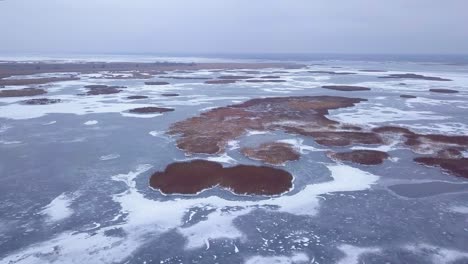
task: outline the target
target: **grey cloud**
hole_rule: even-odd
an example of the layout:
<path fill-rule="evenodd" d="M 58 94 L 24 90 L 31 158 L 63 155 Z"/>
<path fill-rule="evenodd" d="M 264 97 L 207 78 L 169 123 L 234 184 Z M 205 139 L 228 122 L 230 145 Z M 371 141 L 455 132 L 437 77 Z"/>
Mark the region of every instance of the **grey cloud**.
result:
<path fill-rule="evenodd" d="M 0 52 L 42 52 L 46 53 L 77 52 L 89 53 L 110 52 L 235 53 L 261 52 L 266 53 L 314 53 L 327 52 L 350 53 L 468 53 L 468 17 L 465 12 L 468 8 L 468 2 L 464 0 L 395 0 L 391 1 L 375 0 L 254 0 L 200 0 L 196 1 L 176 0 L 83 0 L 79 1 L 65 0 L 9 0 L 0 3 L 0 31 L 2 35 Z"/>

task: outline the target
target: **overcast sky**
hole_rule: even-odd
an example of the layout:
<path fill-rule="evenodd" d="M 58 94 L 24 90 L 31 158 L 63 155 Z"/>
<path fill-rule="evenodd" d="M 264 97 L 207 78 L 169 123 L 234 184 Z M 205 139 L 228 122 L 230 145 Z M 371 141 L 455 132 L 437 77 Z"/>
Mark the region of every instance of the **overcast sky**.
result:
<path fill-rule="evenodd" d="M 238 0 L 5 0 L 0 2 L 0 53 L 38 52 L 51 54 L 72 52 L 85 53 L 147 53 L 324 53 L 468 53 L 468 0 Z"/>

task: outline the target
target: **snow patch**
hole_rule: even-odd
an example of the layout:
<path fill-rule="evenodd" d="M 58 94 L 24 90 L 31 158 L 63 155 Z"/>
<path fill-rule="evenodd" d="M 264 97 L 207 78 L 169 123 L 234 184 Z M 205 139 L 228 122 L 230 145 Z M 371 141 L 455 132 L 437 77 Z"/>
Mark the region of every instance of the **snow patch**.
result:
<path fill-rule="evenodd" d="M 265 134 L 269 134 L 269 132 L 267 131 L 252 130 L 248 130 L 246 134 L 246 136 L 261 135 Z"/>
<path fill-rule="evenodd" d="M 222 163 L 233 164 L 237 163 L 237 161 L 225 153 L 219 156 L 213 157 L 211 157 L 205 158 L 210 161 Z"/>
<path fill-rule="evenodd" d="M 239 149 L 240 147 L 239 143 L 241 143 L 237 140 L 231 140 L 227 142 L 227 148 L 228 150 L 232 150 Z"/>
<path fill-rule="evenodd" d="M 23 142 L 19 141 L 14 141 L 0 140 L 0 144 L 8 145 L 15 144 L 20 144 Z"/>
<path fill-rule="evenodd" d="M 453 206 L 449 208 L 450 211 L 463 214 L 468 214 L 468 206 Z"/>
<path fill-rule="evenodd" d="M 98 124 L 98 121 L 96 120 L 88 120 L 90 121 L 86 121 L 84 124 L 84 125 L 89 126 Z"/>
<path fill-rule="evenodd" d="M 345 123 L 349 123 L 363 125 L 367 125 L 371 123 L 393 122 L 396 121 L 425 120 L 441 120 L 448 119 L 448 117 L 440 116 L 436 115 L 436 113 L 429 111 L 414 111 L 394 108 L 392 107 L 385 107 L 381 105 L 370 105 L 368 104 L 364 106 L 360 104 L 361 108 L 354 108 L 351 110 L 338 110 L 342 112 L 332 113 L 332 119 Z"/>
<path fill-rule="evenodd" d="M 327 149 L 319 149 L 312 146 L 306 145 L 303 144 L 304 140 L 295 138 L 296 139 L 287 139 L 279 140 L 276 142 L 284 143 L 292 145 L 296 149 L 298 149 L 301 154 L 305 154 L 309 152 L 320 151 L 327 151 Z"/>
<path fill-rule="evenodd" d="M 305 253 L 301 252 L 296 252 L 298 253 L 295 253 L 290 256 L 254 256 L 248 259 L 245 263 L 246 264 L 273 264 L 271 263 L 278 264 L 292 264 L 309 263 L 310 259 L 309 258 Z"/>
<path fill-rule="evenodd" d="M 56 123 L 56 121 L 51 121 L 49 122 L 41 124 L 43 125 L 51 125 Z"/>
<path fill-rule="evenodd" d="M 107 155 L 104 155 L 99 158 L 100 160 L 105 161 L 119 158 L 121 156 L 118 154 L 111 154 Z"/>
<path fill-rule="evenodd" d="M 63 193 L 57 197 L 53 200 L 47 205 L 44 208 L 40 213 L 41 214 L 47 216 L 48 220 L 48 222 L 56 222 L 64 220 L 71 216 L 73 214 L 73 210 L 70 207 L 71 203 L 72 203 L 74 198 L 71 196 L 64 193 Z"/>
<path fill-rule="evenodd" d="M 344 257 L 337 262 L 337 264 L 357 264 L 362 263 L 359 261 L 362 256 L 366 254 L 372 254 L 379 253 L 381 250 L 378 248 L 373 247 L 369 248 L 363 248 L 345 244 L 338 246 L 338 249 L 344 253 L 346 257 Z"/>
<path fill-rule="evenodd" d="M 431 259 L 434 264 L 447 264 L 452 263 L 459 260 L 464 259 L 468 261 L 468 253 L 446 248 L 443 248 L 427 244 L 418 244 L 406 246 L 406 249 L 422 255 L 427 256 Z"/>

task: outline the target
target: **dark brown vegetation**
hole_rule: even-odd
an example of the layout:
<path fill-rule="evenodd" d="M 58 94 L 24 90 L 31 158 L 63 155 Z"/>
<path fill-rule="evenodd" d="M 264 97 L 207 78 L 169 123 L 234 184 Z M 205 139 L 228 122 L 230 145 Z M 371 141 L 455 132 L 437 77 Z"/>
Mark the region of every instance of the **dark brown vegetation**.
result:
<path fill-rule="evenodd" d="M 280 165 L 285 163 L 288 161 L 292 161 L 300 159 L 300 154 L 295 150 L 293 145 L 285 143 L 279 142 L 267 142 L 269 143 L 264 143 L 257 147 L 249 148 L 243 148 L 241 151 L 244 155 L 252 159 L 259 160 L 269 164 L 276 165 Z"/>
<path fill-rule="evenodd" d="M 437 93 L 458 93 L 459 91 L 451 89 L 430 89 L 429 91 Z"/>
<path fill-rule="evenodd" d="M 437 166 L 450 173 L 461 177 L 468 178 L 468 158 L 450 158 L 428 157 L 419 157 L 414 159 L 418 163 L 420 163 L 429 166 Z"/>
<path fill-rule="evenodd" d="M 95 84 L 91 85 L 87 85 L 83 87 L 89 89 L 94 89 L 109 88 L 109 87 L 112 88 L 127 88 L 123 86 L 111 86 L 98 84 Z"/>
<path fill-rule="evenodd" d="M 371 69 L 365 69 L 361 70 L 358 71 L 362 72 L 386 72 L 386 70 Z"/>
<path fill-rule="evenodd" d="M 425 154 L 429 153 L 433 155 L 428 157 L 418 157 L 413 159 L 418 163 L 430 166 L 437 166 L 452 174 L 468 178 L 468 159 L 463 157 L 461 151 L 466 151 L 468 148 L 468 136 L 443 135 L 437 134 L 418 134 L 405 128 L 395 127 L 388 127 L 373 128 L 374 132 L 379 133 L 383 136 L 390 134 L 399 134 L 404 138 L 403 143 L 416 153 L 421 153 Z"/>
<path fill-rule="evenodd" d="M 322 88 L 327 89 L 339 91 L 366 91 L 371 90 L 370 88 L 359 86 L 340 85 L 339 85 L 329 85 L 325 86 L 322 86 Z"/>
<path fill-rule="evenodd" d="M 171 83 L 166 82 L 154 81 L 150 81 L 152 82 L 145 82 L 145 85 L 167 85 Z"/>
<path fill-rule="evenodd" d="M 259 78 L 266 79 L 280 79 L 281 77 L 280 76 L 268 75 L 266 76 L 262 76 Z"/>
<path fill-rule="evenodd" d="M 425 149 L 428 148 L 436 152 L 443 149 L 453 146 L 468 147 L 468 136 L 457 136 L 434 134 L 419 134 L 411 132 L 413 133 L 403 135 L 407 138 L 406 139 L 405 144 L 413 148 L 417 153 L 419 148 L 422 153 Z"/>
<path fill-rule="evenodd" d="M 398 134 L 404 137 L 403 143 L 411 148 L 414 152 L 419 153 L 425 153 L 429 151 L 435 153 L 439 152 L 443 150 L 458 148 L 468 148 L 468 136 L 447 135 L 433 134 L 419 134 L 412 131 L 408 129 L 400 127 L 388 126 L 384 126 L 382 127 L 374 128 L 372 131 L 379 134 L 383 136 L 387 135 Z"/>
<path fill-rule="evenodd" d="M 37 99 L 31 99 L 23 101 L 22 102 L 23 104 L 32 105 L 45 105 L 59 103 L 63 101 L 60 99 L 55 99 L 43 98 L 39 98 Z"/>
<path fill-rule="evenodd" d="M 407 74 L 392 74 L 385 76 L 378 77 L 381 78 L 400 79 L 415 79 L 420 80 L 439 81 L 453 81 L 449 79 L 443 79 L 445 78 L 427 76 L 409 73 L 405 73 Z"/>
<path fill-rule="evenodd" d="M 97 95 L 114 94 L 118 93 L 122 91 L 121 89 L 127 87 L 120 86 L 116 86 L 98 85 L 88 85 L 84 87 L 88 89 L 87 95 Z"/>
<path fill-rule="evenodd" d="M 253 83 L 277 83 L 286 82 L 286 80 L 276 79 L 248 79 L 250 80 L 246 80 L 246 82 Z"/>
<path fill-rule="evenodd" d="M 238 72 L 246 74 L 259 74 L 262 72 L 258 71 L 246 70 L 242 71 L 243 70 L 239 71 Z"/>
<path fill-rule="evenodd" d="M 152 107 L 143 107 L 139 108 L 135 108 L 128 111 L 131 113 L 138 113 L 142 114 L 155 113 L 161 113 L 174 111 L 174 109 L 170 108 Z"/>
<path fill-rule="evenodd" d="M 288 133 L 312 137 L 318 144 L 331 147 L 339 147 L 359 144 L 376 145 L 382 145 L 392 141 L 397 140 L 411 149 L 414 153 L 435 155 L 431 162 L 457 175 L 464 174 L 466 159 L 461 155 L 461 151 L 466 151 L 468 147 L 468 136 L 459 136 L 432 134 L 419 134 L 405 128 L 390 126 L 377 127 L 368 132 L 360 127 L 337 122 L 326 117 L 329 110 L 353 106 L 365 99 L 331 96 L 304 96 L 302 97 L 280 97 L 253 99 L 240 104 L 217 108 L 203 113 L 197 116 L 173 124 L 167 133 L 171 135 L 178 135 L 177 146 L 188 153 L 200 153 L 211 154 L 223 152 L 228 141 L 236 138 L 250 130 L 268 131 L 281 130 Z M 388 154 L 376 151 L 359 150 L 346 153 L 335 153 L 330 156 L 337 159 L 372 165 L 381 163 L 384 159 L 388 158 Z M 261 160 L 267 163 L 276 164 L 275 156 L 269 146 L 260 146 L 259 149 L 244 149 L 243 153 L 250 157 Z M 426 159 L 416 160 L 421 163 L 431 164 Z M 277 159 L 282 159 L 280 154 Z"/>
<path fill-rule="evenodd" d="M 285 63 L 176 63 L 164 62 L 146 63 L 124 62 L 111 62 L 107 63 L 99 62 L 73 63 L 75 62 L 56 62 L 52 63 L 44 62 L 4 62 L 0 64 L 0 78 L 3 78 L 16 75 L 29 75 L 42 73 L 61 72 L 75 72 L 84 74 L 89 73 L 98 73 L 103 71 L 110 72 L 117 72 L 128 73 L 128 71 L 132 71 L 136 73 L 161 74 L 165 71 L 169 71 L 180 70 L 187 71 L 219 69 L 229 70 L 239 69 L 243 70 L 246 69 L 251 70 L 269 68 L 300 67 L 304 65 L 300 65 Z M 151 78 L 151 75 L 139 76 L 145 78 Z M 110 75 L 109 78 L 115 78 Z M 128 78 L 124 76 L 122 78 Z"/>
<path fill-rule="evenodd" d="M 377 127 L 371 130 L 374 132 L 379 133 L 401 134 L 406 135 L 414 134 L 413 132 L 406 128 L 394 126 L 384 126 L 380 127 Z"/>
<path fill-rule="evenodd" d="M 0 79 L 0 85 L 3 86 L 11 86 L 30 85 L 37 85 L 50 83 L 55 82 L 67 81 L 74 80 L 78 80 L 81 78 L 75 77 L 47 77 L 49 78 L 44 78 L 24 79 Z"/>
<path fill-rule="evenodd" d="M 375 165 L 382 164 L 384 160 L 390 156 L 386 152 L 371 150 L 353 150 L 355 151 L 346 152 L 334 153 L 336 152 L 329 153 L 329 157 L 336 160 L 345 161 L 366 165 Z"/>
<path fill-rule="evenodd" d="M 411 95 L 409 95 L 403 94 L 399 96 L 402 98 L 410 99 L 417 98 L 417 96 Z"/>
<path fill-rule="evenodd" d="M 457 176 L 468 177 L 468 159 L 463 157 L 461 151 L 466 150 L 468 146 L 468 136 L 455 136 L 431 134 L 419 134 L 405 128 L 388 126 L 374 128 L 370 131 L 362 131 L 362 128 L 331 120 L 326 117 L 328 110 L 354 106 L 365 99 L 330 96 L 304 96 L 302 97 L 281 97 L 253 99 L 240 104 L 217 108 L 188 119 L 173 124 L 168 132 L 172 135 L 179 135 L 177 146 L 188 153 L 203 153 L 210 154 L 223 152 L 227 142 L 240 136 L 249 130 L 258 130 L 262 131 L 281 130 L 289 133 L 312 137 L 319 144 L 332 147 L 338 147 L 356 144 L 369 144 L 382 145 L 389 139 L 398 139 L 416 153 L 431 153 L 436 156 L 415 158 L 415 162 L 431 166 L 437 166 Z M 174 193 L 193 194 L 218 185 L 229 189 L 238 194 L 251 194 L 268 195 L 281 193 L 290 189 L 292 177 L 286 171 L 269 171 L 273 168 L 246 166 L 241 165 L 231 168 L 224 168 L 219 164 L 207 161 L 194 161 L 186 163 L 177 163 L 169 165 L 164 172 L 157 172 L 151 177 L 150 185 L 166 193 Z M 299 159 L 299 155 L 290 144 L 266 143 L 254 148 L 245 148 L 241 151 L 248 157 L 272 164 L 282 164 L 288 161 Z M 351 152 L 329 153 L 330 157 L 334 159 L 368 165 L 378 165 L 390 156 L 385 152 L 370 150 L 356 150 Z M 274 178 L 271 175 L 281 175 Z"/>
<path fill-rule="evenodd" d="M 153 77 L 153 75 L 160 74 L 165 74 L 165 72 L 153 71 L 144 71 L 140 72 L 136 71 L 130 73 L 128 72 L 117 72 L 113 71 L 110 73 L 101 73 L 102 75 L 97 77 L 95 76 L 91 77 L 91 79 L 112 79 L 117 80 L 138 79 L 149 79 Z"/>
<path fill-rule="evenodd" d="M 166 194 L 195 194 L 204 190 L 219 186 L 241 195 L 275 195 L 283 193 L 291 189 L 293 177 L 287 172 L 279 169 L 263 166 L 259 166 L 238 165 L 233 167 L 223 168 L 221 164 L 214 162 L 202 160 L 196 160 L 188 162 L 171 163 L 163 172 L 157 172 L 152 175 L 149 182 L 150 186 Z"/>
<path fill-rule="evenodd" d="M 236 80 L 209 80 L 204 82 L 206 83 L 204 84 L 228 84 L 235 83 L 238 81 Z"/>
<path fill-rule="evenodd" d="M 149 98 L 148 96 L 136 95 L 134 96 L 128 96 L 127 99 L 145 99 Z"/>
<path fill-rule="evenodd" d="M 211 154 L 223 151 L 227 141 L 237 138 L 249 130 L 259 130 L 263 131 L 276 130 L 282 130 L 291 133 L 315 137 L 318 143 L 329 145 L 347 145 L 353 142 L 365 144 L 373 144 L 382 143 L 377 134 L 370 132 L 362 133 L 353 131 L 347 132 L 343 131 L 339 132 L 333 130 L 341 128 L 341 124 L 325 117 L 329 110 L 353 106 L 365 99 L 329 96 L 302 96 L 300 97 L 282 97 L 255 99 L 239 104 L 214 109 L 183 121 L 178 122 L 172 125 L 168 133 L 174 135 L 181 135 L 177 141 L 178 147 L 190 153 L 202 153 Z"/>
<path fill-rule="evenodd" d="M 23 88 L 25 89 L 7 90 L 0 90 L 0 97 L 19 97 L 32 96 L 41 95 L 47 93 L 46 91 L 42 89 L 32 88 Z"/>
<path fill-rule="evenodd" d="M 308 132 L 303 134 L 305 135 L 313 137 L 316 142 L 321 145 L 328 146 L 346 146 L 358 144 L 382 144 L 384 143 L 379 135 L 375 133 L 369 132 L 340 131 L 319 131 L 315 132 Z"/>
<path fill-rule="evenodd" d="M 453 148 L 446 148 L 448 149 L 444 149 L 437 152 L 437 156 L 440 158 L 450 158 L 452 159 L 463 158 L 463 154 L 459 149 Z"/>

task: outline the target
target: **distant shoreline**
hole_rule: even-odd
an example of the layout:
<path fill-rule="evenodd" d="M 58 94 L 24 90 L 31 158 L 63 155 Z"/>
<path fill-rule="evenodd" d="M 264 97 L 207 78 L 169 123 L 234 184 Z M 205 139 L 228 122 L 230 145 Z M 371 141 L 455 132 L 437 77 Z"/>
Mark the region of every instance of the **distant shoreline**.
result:
<path fill-rule="evenodd" d="M 92 73 L 104 71 L 135 71 L 140 72 L 186 70 L 208 70 L 221 69 L 225 70 L 236 69 L 249 69 L 280 68 L 291 69 L 302 68 L 304 65 L 293 63 L 240 63 L 236 62 L 228 63 L 184 63 L 162 62 L 145 63 L 137 62 L 46 62 L 36 61 L 26 62 L 4 61 L 0 63 L 0 79 L 20 75 L 30 75 L 44 73 L 54 73 L 59 72 L 66 73 L 70 72 L 79 73 Z"/>
<path fill-rule="evenodd" d="M 0 52 L 0 62 L 29 62 L 33 61 L 64 62 L 140 62 L 148 63 L 158 61 L 190 63 L 190 62 L 207 63 L 220 63 L 237 62 L 260 63 L 283 62 L 287 61 L 292 62 L 319 61 L 361 61 L 380 62 L 384 61 L 391 62 L 405 62 L 436 63 L 460 65 L 468 65 L 468 54 L 358 54 L 336 53 L 216 53 L 206 54 L 202 53 L 198 54 L 170 53 L 166 54 L 150 53 L 108 53 L 86 54 L 77 53 L 61 54 L 16 53 Z"/>

